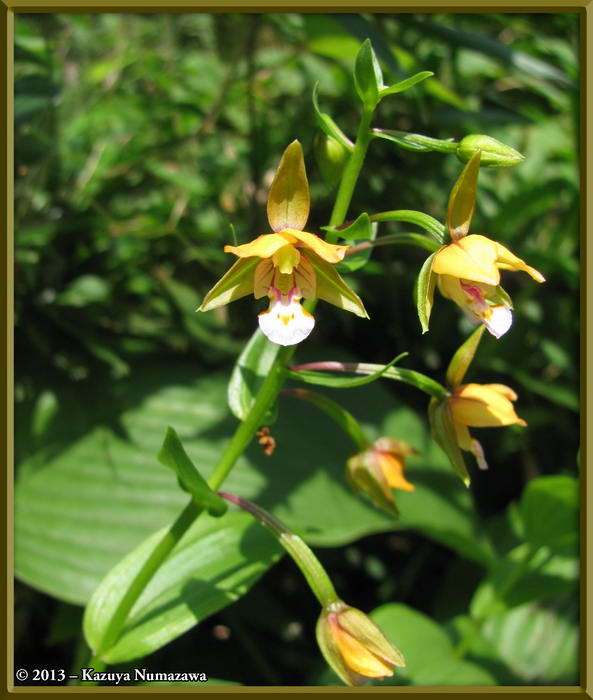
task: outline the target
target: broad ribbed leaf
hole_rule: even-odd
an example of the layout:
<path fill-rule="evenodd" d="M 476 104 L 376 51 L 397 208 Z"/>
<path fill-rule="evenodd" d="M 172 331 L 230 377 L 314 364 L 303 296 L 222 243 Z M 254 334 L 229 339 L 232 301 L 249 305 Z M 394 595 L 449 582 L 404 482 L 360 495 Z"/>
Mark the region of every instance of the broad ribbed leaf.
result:
<path fill-rule="evenodd" d="M 483 627 L 483 636 L 494 648 L 500 660 L 504 661 L 522 683 L 536 685 L 577 685 L 579 681 L 579 604 L 577 596 L 572 594 L 565 595 L 543 603 L 536 601 L 515 608 L 506 613 L 490 618 Z"/>
<path fill-rule="evenodd" d="M 268 195 L 267 210 L 268 219 L 271 227 L 274 232 L 289 228 L 303 230 L 308 218 L 310 206 L 309 189 L 306 173 L 302 148 L 299 142 L 295 140 L 287 147 L 282 156 Z"/>
<path fill-rule="evenodd" d="M 116 643 L 100 656 L 110 664 L 126 661 L 144 656 L 163 646 L 204 619 L 242 596 L 283 552 L 277 541 L 247 514 L 235 512 L 214 520 L 203 514 L 186 533 L 147 586 L 132 609 L 128 621 Z M 85 636 L 90 647 L 95 650 L 101 647 L 110 615 L 127 590 L 131 582 L 164 533 L 164 528 L 146 540 L 112 569 L 94 592 L 86 609 L 83 624 Z"/>
<path fill-rule="evenodd" d="M 393 678 L 384 680 L 380 685 L 448 686 L 489 686 L 496 685 L 496 681 L 489 671 L 475 663 L 457 658 L 453 645 L 441 626 L 422 613 L 406 605 L 390 603 L 374 610 L 371 614 L 372 619 L 378 624 L 391 642 L 397 645 L 404 656 L 406 667 L 396 670 Z"/>

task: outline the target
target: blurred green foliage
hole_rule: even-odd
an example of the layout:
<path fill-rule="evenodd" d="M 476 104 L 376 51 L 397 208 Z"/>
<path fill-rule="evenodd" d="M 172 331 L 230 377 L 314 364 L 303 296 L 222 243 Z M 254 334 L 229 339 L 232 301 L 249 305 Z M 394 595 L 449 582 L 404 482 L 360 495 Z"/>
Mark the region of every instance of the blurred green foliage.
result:
<path fill-rule="evenodd" d="M 396 682 L 411 684 L 573 684 L 578 683 L 575 545 L 579 391 L 579 172 L 578 20 L 576 14 L 505 14 L 251 15 L 189 14 L 17 14 L 15 24 L 15 409 L 17 466 L 17 575 L 16 642 L 19 667 L 43 656 L 49 665 L 79 668 L 86 658 L 80 635 L 81 607 L 104 574 L 129 550 L 172 518 L 186 499 L 171 474 L 157 465 L 156 454 L 168 423 L 176 427 L 191 458 L 208 472 L 236 424 L 226 405 L 226 378 L 256 323 L 256 305 L 251 297 L 211 313 L 195 314 L 198 303 L 231 262 L 222 245 L 268 231 L 264 205 L 275 166 L 286 145 L 297 137 L 305 149 L 312 199 L 310 231 L 327 224 L 334 196 L 313 163 L 317 126 L 310 96 L 317 81 L 319 104 L 352 140 L 360 113 L 351 71 L 362 40 L 370 37 L 389 85 L 425 69 L 435 76 L 381 103 L 372 126 L 458 140 L 471 133 L 486 133 L 527 155 L 518 168 L 481 171 L 472 231 L 498 240 L 547 276 L 543 286 L 518 273 L 504 279 L 515 305 L 515 325 L 502 339 L 484 338 L 467 380 L 507 383 L 519 392 L 518 413 L 530 426 L 481 433 L 491 469 L 473 473 L 470 494 L 448 479 L 444 459 L 426 433 L 426 396 L 393 383 L 331 394 L 357 415 L 370 436 L 415 437 L 422 455 L 409 462 L 415 494 L 395 494 L 403 518 L 395 523 L 346 490 L 342 471 L 350 449 L 327 419 L 287 400 L 279 405 L 277 454 L 267 459 L 253 446 L 228 484 L 272 510 L 314 543 L 346 601 L 372 610 L 410 661 Z M 141 662 L 155 670 L 195 670 L 248 685 L 334 683 L 313 644 L 316 611 L 291 562 L 281 561 L 242 599 Z M 321 304 L 314 334 L 298 352 L 299 359 L 386 362 L 402 351 L 410 352 L 405 365 L 442 381 L 448 361 L 471 328 L 451 303 L 436 295 L 429 334 L 422 336 L 411 293 L 426 251 L 400 245 L 375 248 L 367 265 L 347 278 L 363 299 L 372 321 L 363 321 Z M 408 152 L 385 140 L 372 142 L 348 218 L 397 208 L 423 211 L 444 223 L 449 192 L 463 165 L 452 154 Z M 554 515 L 562 544 L 529 563 L 527 581 L 477 633 L 469 611 L 484 610 L 494 580 L 514 568 L 525 541 L 542 543 L 555 538 L 537 523 Z M 413 231 L 409 223 L 379 223 L 378 234 Z M 547 475 L 566 480 L 552 485 L 540 478 L 517 505 L 526 483 Z M 464 660 L 451 659 L 460 639 L 469 639 Z M 260 570 L 259 576 L 277 555 L 273 543 Z M 431 646 L 435 664 L 415 660 Z M 545 634 L 551 643 L 533 646 Z"/>

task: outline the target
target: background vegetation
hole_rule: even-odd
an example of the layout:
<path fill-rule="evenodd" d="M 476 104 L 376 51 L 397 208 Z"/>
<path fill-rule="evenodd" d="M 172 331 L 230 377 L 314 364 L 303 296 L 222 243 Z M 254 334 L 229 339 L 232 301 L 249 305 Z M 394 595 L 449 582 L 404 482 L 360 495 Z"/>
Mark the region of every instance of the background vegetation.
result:
<path fill-rule="evenodd" d="M 519 392 L 518 413 L 530 427 L 479 432 L 491 470 L 473 473 L 471 489 L 466 492 L 428 436 L 425 396 L 404 385 L 377 384 L 347 392 L 327 391 L 355 413 L 371 437 L 404 437 L 422 452 L 408 464 L 416 492 L 395 494 L 403 516 L 395 522 L 349 492 L 342 471 L 352 448 L 327 418 L 286 398 L 272 432 L 279 446 L 271 458 L 252 445 L 227 486 L 271 509 L 313 545 L 346 602 L 374 613 L 409 661 L 394 683 L 417 685 L 576 684 L 578 631 L 576 548 L 552 542 L 559 511 L 575 529 L 573 487 L 578 468 L 578 220 L 578 20 L 575 14 L 194 15 L 66 14 L 17 16 L 15 52 L 15 270 L 16 552 L 16 667 L 81 668 L 89 654 L 81 634 L 82 607 L 105 573 L 148 535 L 173 519 L 186 498 L 155 458 L 167 424 L 175 426 L 195 463 L 207 474 L 237 424 L 226 406 L 226 384 L 235 359 L 255 326 L 256 305 L 251 297 L 207 315 L 193 312 L 231 261 L 222 251 L 234 225 L 240 243 L 268 230 L 264 206 L 273 171 L 286 144 L 298 137 L 305 150 L 313 203 L 309 231 L 326 225 L 334 198 L 313 163 L 316 128 L 310 96 L 318 80 L 320 104 L 353 138 L 360 110 L 350 73 L 361 40 L 370 36 L 390 83 L 424 69 L 436 75 L 405 94 L 383 100 L 374 125 L 446 138 L 486 132 L 528 156 L 514 169 L 481 170 L 473 231 L 497 239 L 546 275 L 546 285 L 536 285 L 525 275 L 509 275 L 505 284 L 515 303 L 515 325 L 502 339 L 484 338 L 469 379 L 507 383 Z M 240 684 L 336 684 L 313 642 L 317 608 L 291 560 L 283 559 L 261 528 L 236 545 L 239 560 L 253 538 L 259 552 L 252 578 L 242 586 L 243 597 L 144 659 L 117 667 L 143 666 L 156 671 L 194 670 Z M 378 247 L 368 265 L 349 279 L 364 299 L 370 323 L 321 304 L 314 333 L 298 352 L 298 358 L 386 362 L 403 350 L 411 353 L 405 364 L 442 381 L 447 363 L 470 329 L 452 303 L 437 297 L 429 335 L 422 336 L 412 300 L 413 282 L 427 253 L 417 249 Z M 419 209 L 444 222 L 449 191 L 462 167 L 453 155 L 406 152 L 385 140 L 372 143 L 350 213 Z M 462 638 L 522 545 L 530 507 L 550 530 L 550 545 L 462 649 Z M 183 589 L 189 610 L 204 592 Z M 536 499 L 525 497 L 527 483 L 540 488 Z M 392 222 L 380 232 L 411 230 Z"/>

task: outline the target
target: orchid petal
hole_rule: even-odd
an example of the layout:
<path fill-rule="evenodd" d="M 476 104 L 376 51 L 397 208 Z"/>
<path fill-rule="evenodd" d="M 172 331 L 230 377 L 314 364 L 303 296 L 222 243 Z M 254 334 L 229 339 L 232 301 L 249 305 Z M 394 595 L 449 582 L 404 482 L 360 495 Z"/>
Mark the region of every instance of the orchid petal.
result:
<path fill-rule="evenodd" d="M 328 243 L 318 236 L 308 232 L 287 228 L 280 232 L 280 235 L 286 235 L 296 238 L 306 248 L 311 250 L 324 260 L 330 263 L 334 264 L 343 260 L 347 251 L 350 246 L 346 245 L 337 245 Z"/>
<path fill-rule="evenodd" d="M 307 338 L 316 323 L 314 317 L 302 307 L 296 296 L 290 299 L 285 295 L 277 295 L 271 299 L 269 309 L 259 314 L 258 319 L 261 330 L 271 342 L 284 346 L 294 345 Z"/>
<path fill-rule="evenodd" d="M 281 248 L 297 241 L 292 236 L 286 235 L 280 235 L 276 233 L 264 234 L 259 236 L 250 242 L 239 246 L 225 245 L 224 252 L 232 253 L 241 258 L 252 257 L 267 258 L 271 257 Z"/>

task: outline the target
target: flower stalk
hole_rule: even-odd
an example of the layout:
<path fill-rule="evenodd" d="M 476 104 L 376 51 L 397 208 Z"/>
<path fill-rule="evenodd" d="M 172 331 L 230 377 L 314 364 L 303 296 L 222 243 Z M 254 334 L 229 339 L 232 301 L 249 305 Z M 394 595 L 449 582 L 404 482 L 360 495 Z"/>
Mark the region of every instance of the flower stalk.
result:
<path fill-rule="evenodd" d="M 276 537 L 278 541 L 296 563 L 322 607 L 328 607 L 340 601 L 329 577 L 317 558 L 312 551 L 300 537 L 291 531 L 279 520 L 259 506 L 248 500 L 231 493 L 219 492 L 219 496 L 232 503 L 249 513 L 265 526 Z"/>

